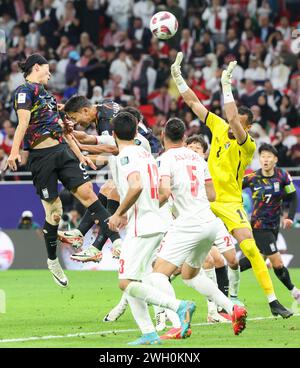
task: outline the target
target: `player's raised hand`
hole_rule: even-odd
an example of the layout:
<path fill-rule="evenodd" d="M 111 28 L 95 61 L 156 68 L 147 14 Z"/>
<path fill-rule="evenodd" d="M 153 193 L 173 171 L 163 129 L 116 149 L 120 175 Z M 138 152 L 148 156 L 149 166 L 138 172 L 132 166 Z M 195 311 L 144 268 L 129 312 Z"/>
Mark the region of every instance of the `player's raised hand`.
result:
<path fill-rule="evenodd" d="M 181 63 L 183 59 L 183 54 L 182 52 L 178 52 L 174 63 L 171 66 L 171 74 L 175 81 L 176 81 L 177 78 L 181 76 Z"/>
<path fill-rule="evenodd" d="M 232 74 L 234 69 L 237 64 L 237 61 L 231 61 L 228 66 L 227 69 L 222 72 L 221 81 L 222 85 L 231 85 L 232 81 Z"/>
<path fill-rule="evenodd" d="M 8 158 L 4 169 L 5 171 L 8 167 L 9 168 L 13 171 L 17 171 L 17 161 L 20 165 L 21 163 L 21 155 L 18 153 L 20 152 L 16 153 L 11 152 L 11 153 Z"/>

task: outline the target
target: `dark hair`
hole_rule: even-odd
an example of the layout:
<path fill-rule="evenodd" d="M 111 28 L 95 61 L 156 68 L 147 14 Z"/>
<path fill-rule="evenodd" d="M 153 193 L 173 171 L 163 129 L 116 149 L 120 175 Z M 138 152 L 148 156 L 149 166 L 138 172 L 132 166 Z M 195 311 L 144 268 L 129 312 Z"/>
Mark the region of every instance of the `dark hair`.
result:
<path fill-rule="evenodd" d="M 247 125 L 251 125 L 253 121 L 253 114 L 251 110 L 246 106 L 241 106 L 239 107 L 238 108 L 238 113 L 241 115 L 247 115 Z"/>
<path fill-rule="evenodd" d="M 73 112 L 78 112 L 83 108 L 88 107 L 89 109 L 92 105 L 92 103 L 84 96 L 74 96 L 69 99 L 68 99 L 66 103 L 65 102 L 64 110 L 66 113 Z"/>
<path fill-rule="evenodd" d="M 198 143 L 200 144 L 202 148 L 204 153 L 207 151 L 208 147 L 208 145 L 206 141 L 205 140 L 204 136 L 202 134 L 198 135 L 194 135 L 190 137 L 187 138 L 185 142 L 187 146 L 193 143 Z"/>
<path fill-rule="evenodd" d="M 137 119 L 137 123 L 143 120 L 143 116 L 141 112 L 136 108 L 129 106 L 125 107 L 120 111 L 123 112 L 127 112 L 131 114 Z"/>
<path fill-rule="evenodd" d="M 136 118 L 130 113 L 121 111 L 113 118 L 112 123 L 113 130 L 117 137 L 121 140 L 129 141 L 134 139 L 136 135 L 137 126 L 136 122 Z"/>
<path fill-rule="evenodd" d="M 176 142 L 182 140 L 184 136 L 186 127 L 185 126 L 184 122 L 181 119 L 177 118 L 170 118 L 167 122 L 165 128 L 164 133 L 165 131 L 165 136 L 173 142 Z"/>
<path fill-rule="evenodd" d="M 269 152 L 271 153 L 277 157 L 278 157 L 278 152 L 276 148 L 272 145 L 270 144 L 265 143 L 261 144 L 258 151 L 260 156 L 262 152 L 267 151 L 265 152 Z"/>
<path fill-rule="evenodd" d="M 41 65 L 45 64 L 49 64 L 48 62 L 42 55 L 38 54 L 32 54 L 24 61 L 20 61 L 19 60 L 18 65 L 24 75 L 24 78 L 31 74 L 33 66 L 36 64 Z"/>

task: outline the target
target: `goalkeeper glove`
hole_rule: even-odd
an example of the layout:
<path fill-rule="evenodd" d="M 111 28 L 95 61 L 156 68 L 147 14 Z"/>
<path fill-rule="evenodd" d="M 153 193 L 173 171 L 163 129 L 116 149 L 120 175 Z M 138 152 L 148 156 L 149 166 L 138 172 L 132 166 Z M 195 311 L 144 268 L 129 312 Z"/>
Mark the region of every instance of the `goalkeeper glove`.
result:
<path fill-rule="evenodd" d="M 232 73 L 237 63 L 237 61 L 231 61 L 228 66 L 227 69 L 222 72 L 221 81 L 223 91 L 224 99 L 224 103 L 227 103 L 235 101 L 234 100 L 232 93 L 231 85 L 232 81 Z"/>
<path fill-rule="evenodd" d="M 172 77 L 175 82 L 178 89 L 181 94 L 187 91 L 189 88 L 182 76 L 181 73 L 181 64 L 183 57 L 183 53 L 178 51 L 175 62 L 171 65 L 171 73 Z"/>

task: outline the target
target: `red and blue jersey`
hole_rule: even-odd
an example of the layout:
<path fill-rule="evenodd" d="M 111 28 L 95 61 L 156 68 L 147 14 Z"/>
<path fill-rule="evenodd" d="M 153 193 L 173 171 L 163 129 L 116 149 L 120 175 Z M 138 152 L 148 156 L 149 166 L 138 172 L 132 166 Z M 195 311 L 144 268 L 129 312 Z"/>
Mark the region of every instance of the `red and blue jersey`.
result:
<path fill-rule="evenodd" d="M 49 135 L 62 142 L 62 128 L 59 122 L 60 118 L 55 97 L 50 94 L 44 87 L 42 84 L 26 82 L 17 88 L 14 93 L 14 110 L 24 109 L 31 112 L 30 122 L 24 137 L 24 144 L 23 148 L 28 150 L 44 135 Z"/>
<path fill-rule="evenodd" d="M 243 178 L 243 188 L 250 188 L 252 193 L 253 205 L 253 210 L 251 218 L 251 225 L 253 229 L 278 229 L 280 224 L 281 208 L 285 195 L 293 192 L 296 190 L 291 177 L 287 171 L 279 168 L 275 168 L 274 175 L 270 177 L 263 176 L 261 169 L 248 175 Z"/>

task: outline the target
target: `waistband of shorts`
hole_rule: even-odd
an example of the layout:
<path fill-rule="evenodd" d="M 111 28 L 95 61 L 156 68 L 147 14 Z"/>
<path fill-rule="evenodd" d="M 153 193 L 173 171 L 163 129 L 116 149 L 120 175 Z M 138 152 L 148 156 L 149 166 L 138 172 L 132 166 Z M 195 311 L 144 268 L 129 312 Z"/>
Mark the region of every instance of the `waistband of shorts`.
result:
<path fill-rule="evenodd" d="M 54 146 L 44 148 L 34 149 L 33 149 L 29 151 L 30 156 L 33 156 L 42 154 L 46 154 L 60 151 L 64 150 L 67 146 L 67 144 L 65 143 L 61 143 Z"/>

